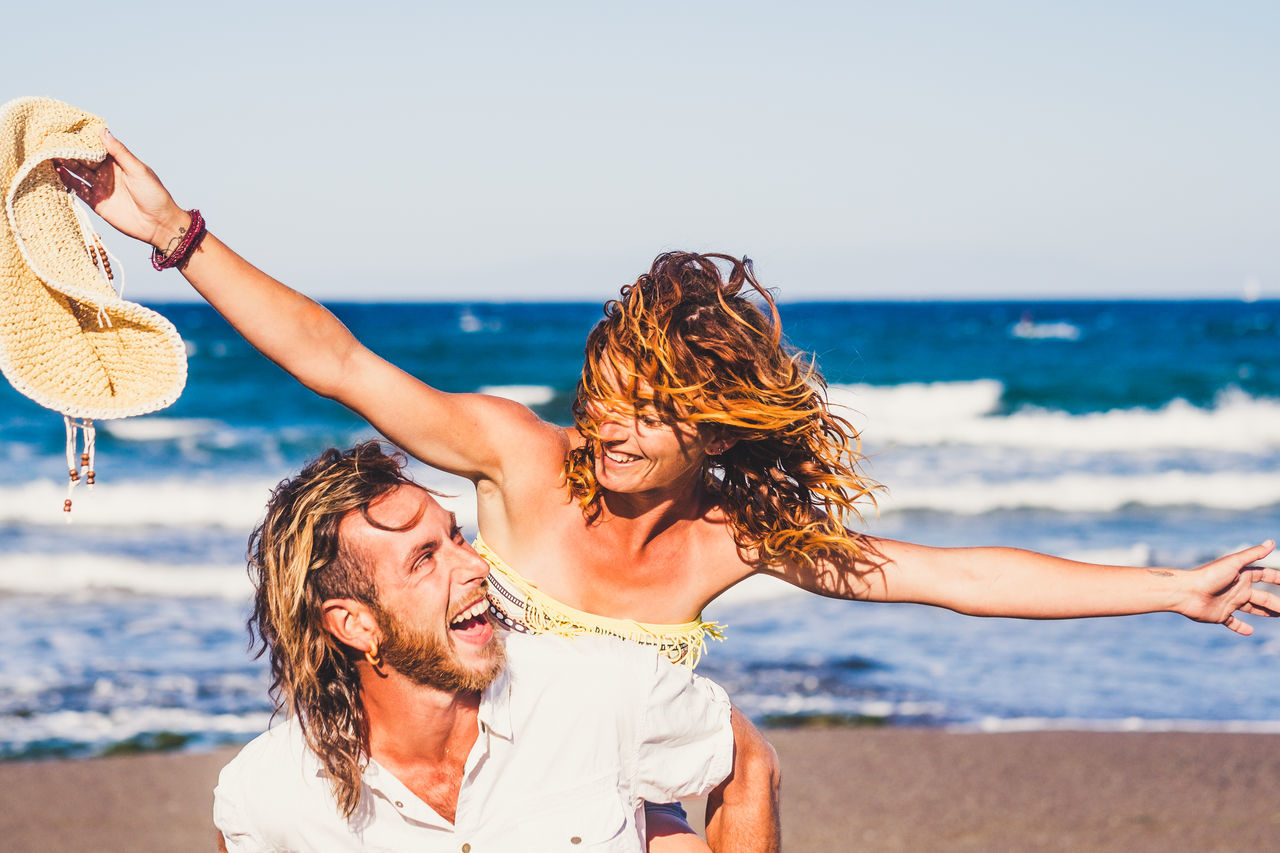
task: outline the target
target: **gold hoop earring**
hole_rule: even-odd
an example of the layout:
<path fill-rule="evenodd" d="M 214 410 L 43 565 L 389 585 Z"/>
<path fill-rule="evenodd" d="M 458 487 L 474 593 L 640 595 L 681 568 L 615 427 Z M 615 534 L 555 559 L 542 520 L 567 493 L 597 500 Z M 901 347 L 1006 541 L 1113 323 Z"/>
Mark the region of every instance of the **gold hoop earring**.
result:
<path fill-rule="evenodd" d="M 378 647 L 376 642 L 374 642 L 371 649 L 365 652 L 364 656 L 367 662 L 376 669 L 382 667 L 382 660 L 378 653 Z"/>

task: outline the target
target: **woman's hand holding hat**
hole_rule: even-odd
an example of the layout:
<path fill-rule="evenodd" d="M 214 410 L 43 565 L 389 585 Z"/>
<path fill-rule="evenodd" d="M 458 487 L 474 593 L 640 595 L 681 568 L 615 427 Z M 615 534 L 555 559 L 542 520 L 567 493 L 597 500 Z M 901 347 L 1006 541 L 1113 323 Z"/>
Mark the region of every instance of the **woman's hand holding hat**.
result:
<path fill-rule="evenodd" d="M 109 155 L 98 165 L 81 161 L 60 161 L 56 163 L 59 175 L 64 184 L 107 222 L 122 233 L 148 243 L 163 252 L 190 226 L 190 214 L 177 205 L 154 171 L 141 161 L 104 127 L 100 135 Z"/>

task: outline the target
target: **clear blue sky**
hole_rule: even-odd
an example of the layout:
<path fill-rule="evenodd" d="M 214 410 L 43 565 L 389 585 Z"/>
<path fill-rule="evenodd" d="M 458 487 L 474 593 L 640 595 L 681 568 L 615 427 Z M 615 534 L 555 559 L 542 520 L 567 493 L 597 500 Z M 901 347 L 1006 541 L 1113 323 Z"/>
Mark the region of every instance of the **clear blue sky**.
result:
<path fill-rule="evenodd" d="M 644 270 L 659 250 L 687 248 L 752 255 L 763 280 L 786 299 L 942 296 L 1238 296 L 1251 278 L 1268 298 L 1280 297 L 1280 6 L 1273 2 L 834 2 L 456 3 L 67 3 L 5 11 L 0 101 L 30 93 L 57 97 L 104 116 L 118 136 L 155 167 L 182 204 L 202 208 L 213 230 L 266 270 L 323 299 L 603 299 Z M 127 263 L 130 294 L 147 299 L 187 297 L 185 283 L 149 270 L 144 252 L 120 238 L 108 241 Z"/>

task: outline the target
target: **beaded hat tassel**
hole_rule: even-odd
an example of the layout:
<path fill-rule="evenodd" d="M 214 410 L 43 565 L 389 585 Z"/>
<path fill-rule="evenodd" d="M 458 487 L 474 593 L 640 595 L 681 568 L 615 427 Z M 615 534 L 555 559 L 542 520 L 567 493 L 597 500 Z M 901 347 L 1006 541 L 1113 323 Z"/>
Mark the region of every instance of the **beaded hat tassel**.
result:
<path fill-rule="evenodd" d="M 69 475 L 67 494 L 63 507 L 67 522 L 71 522 L 72 492 L 82 479 L 92 492 L 95 481 L 96 430 L 92 419 L 64 415 L 67 441 L 66 450 Z M 123 292 L 123 265 L 118 258 L 108 252 L 77 198 L 71 193 L 72 205 L 86 250 L 99 277 L 120 296 Z M 96 318 L 100 328 L 111 327 L 111 319 L 101 305 Z M 112 263 L 113 259 L 121 272 L 120 286 L 116 286 Z"/>
<path fill-rule="evenodd" d="M 72 492 L 82 478 L 91 491 L 95 483 L 95 455 L 96 431 L 92 419 L 80 419 L 64 416 L 67 440 L 66 449 L 69 478 L 67 493 L 63 508 L 68 524 L 71 520 Z M 77 442 L 77 435 L 81 438 L 82 442 Z M 81 450 L 77 456 L 78 444 Z"/>

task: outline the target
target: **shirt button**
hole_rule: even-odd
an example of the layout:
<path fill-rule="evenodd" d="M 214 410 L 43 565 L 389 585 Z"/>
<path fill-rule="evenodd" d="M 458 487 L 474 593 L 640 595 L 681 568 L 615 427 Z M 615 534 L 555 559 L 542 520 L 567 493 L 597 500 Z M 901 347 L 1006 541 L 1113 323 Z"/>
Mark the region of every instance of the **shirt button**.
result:
<path fill-rule="evenodd" d="M 576 845 L 581 843 L 582 839 L 578 836 L 573 836 L 570 840 L 572 844 Z"/>
<path fill-rule="evenodd" d="M 395 801 L 394 804 L 397 808 L 403 808 L 403 803 L 400 801 Z"/>
<path fill-rule="evenodd" d="M 465 843 L 461 845 L 461 853 L 470 853 L 471 847 L 470 843 Z"/>

